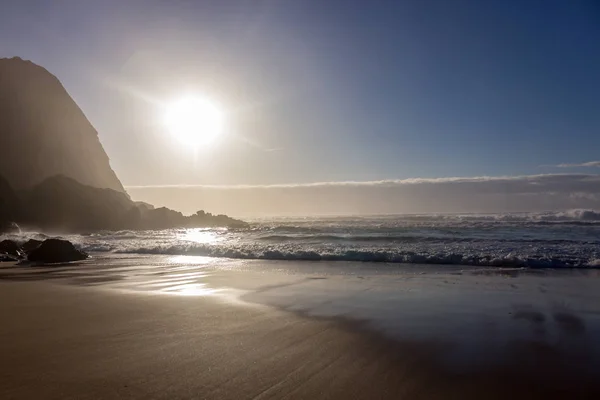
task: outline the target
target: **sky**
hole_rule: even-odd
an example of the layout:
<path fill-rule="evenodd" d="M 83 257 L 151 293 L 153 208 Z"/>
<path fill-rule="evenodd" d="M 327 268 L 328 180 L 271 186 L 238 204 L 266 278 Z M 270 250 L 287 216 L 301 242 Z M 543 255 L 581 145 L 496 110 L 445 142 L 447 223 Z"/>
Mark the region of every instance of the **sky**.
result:
<path fill-rule="evenodd" d="M 525 211 L 600 206 L 597 174 L 600 170 L 600 4 L 596 1 L 370 0 L 219 0 L 3 1 L 0 16 L 0 57 L 20 56 L 38 63 L 57 76 L 93 124 L 118 176 L 133 198 L 190 212 L 198 208 L 238 215 L 265 214 Z M 195 150 L 173 139 L 161 121 L 167 104 L 187 93 L 199 93 L 221 105 L 227 116 L 226 133 L 216 142 Z"/>

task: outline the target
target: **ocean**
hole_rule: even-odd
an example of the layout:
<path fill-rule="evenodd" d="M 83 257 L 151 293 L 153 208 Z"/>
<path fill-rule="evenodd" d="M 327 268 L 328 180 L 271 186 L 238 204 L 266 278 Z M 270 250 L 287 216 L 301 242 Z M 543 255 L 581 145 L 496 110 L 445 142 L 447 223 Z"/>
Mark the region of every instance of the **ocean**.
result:
<path fill-rule="evenodd" d="M 129 254 L 158 255 L 188 255 L 223 258 L 242 259 L 313 261 L 354 261 L 401 264 L 421 264 L 546 268 L 600 267 L 600 213 L 592 210 L 573 210 L 564 212 L 497 214 L 429 215 L 408 215 L 345 217 L 268 218 L 250 220 L 250 227 L 245 229 L 174 229 L 158 231 L 134 231 L 102 232 L 79 235 L 62 235 L 92 255 Z M 34 232 L 23 232 L 22 234 L 3 237 L 22 240 L 33 237 L 39 238 L 44 236 Z"/>

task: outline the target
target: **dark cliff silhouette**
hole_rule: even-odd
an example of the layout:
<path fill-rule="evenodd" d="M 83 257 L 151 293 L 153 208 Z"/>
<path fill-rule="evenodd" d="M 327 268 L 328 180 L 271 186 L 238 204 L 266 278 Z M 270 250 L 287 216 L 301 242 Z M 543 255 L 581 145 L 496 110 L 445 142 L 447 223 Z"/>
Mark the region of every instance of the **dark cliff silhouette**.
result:
<path fill-rule="evenodd" d="M 71 178 L 59 175 L 47 179 L 30 189 L 22 190 L 15 194 L 7 184 L 4 188 L 7 195 L 0 195 L 0 200 L 13 205 L 0 215 L 0 224 L 5 226 L 12 221 L 31 229 L 47 231 L 76 232 L 89 232 L 101 230 L 123 230 L 162 229 L 190 227 L 246 227 L 247 223 L 222 215 L 214 215 L 200 211 L 191 216 L 184 216 L 182 213 L 165 208 L 156 208 L 146 203 L 132 201 L 125 193 L 109 189 L 102 189 L 84 185 Z M 0 190 L 4 180 L 0 176 Z"/>
<path fill-rule="evenodd" d="M 0 148 L 4 150 L 0 162 L 0 172 L 15 190 L 29 188 L 49 177 L 61 174 L 72 178 L 86 185 L 101 188 L 107 188 L 124 192 L 123 186 L 109 164 L 109 159 L 100 142 L 96 131 L 56 77 L 42 67 L 31 62 L 16 58 L 0 59 Z"/>
<path fill-rule="evenodd" d="M 0 162 L 0 232 L 10 229 L 13 222 L 30 228 L 48 231 L 85 232 L 101 230 L 142 229 L 162 229 L 182 227 L 208 227 L 217 226 L 244 227 L 247 223 L 222 215 L 214 215 L 200 211 L 192 216 L 185 216 L 178 212 L 164 208 L 156 208 L 148 203 L 132 201 L 109 164 L 109 160 L 98 138 L 97 133 L 83 113 L 55 77 L 43 68 L 20 58 L 0 59 L 0 148 L 4 149 Z"/>
<path fill-rule="evenodd" d="M 90 231 L 106 229 L 125 229 L 130 223 L 125 218 L 130 208 L 135 207 L 132 202 L 125 193 L 107 189 L 102 189 L 83 185 L 73 179 L 63 176 L 54 176 L 45 180 L 31 189 L 21 192 L 22 208 L 27 211 L 20 221 L 21 224 L 44 230 L 75 231 Z"/>
<path fill-rule="evenodd" d="M 20 201 L 8 182 L 4 178 L 0 176 L 0 232 L 6 231 L 11 228 L 11 222 L 20 218 L 21 214 L 21 206 Z"/>

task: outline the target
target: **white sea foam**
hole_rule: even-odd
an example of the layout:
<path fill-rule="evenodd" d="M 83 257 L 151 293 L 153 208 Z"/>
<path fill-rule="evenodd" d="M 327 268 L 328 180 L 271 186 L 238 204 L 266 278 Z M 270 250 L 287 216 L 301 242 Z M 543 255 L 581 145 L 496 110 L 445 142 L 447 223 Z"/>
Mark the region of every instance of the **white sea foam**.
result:
<path fill-rule="evenodd" d="M 242 230 L 186 230 L 101 232 L 88 235 L 65 236 L 87 252 L 97 253 L 192 255 L 249 259 L 327 261 L 357 261 L 394 263 L 526 267 L 600 267 L 600 212 L 593 210 L 572 210 L 561 212 L 510 214 L 416 215 L 398 216 L 266 219 L 253 221 L 250 228 Z M 26 232 L 11 238 L 23 241 L 30 238 L 44 238 L 38 234 Z"/>

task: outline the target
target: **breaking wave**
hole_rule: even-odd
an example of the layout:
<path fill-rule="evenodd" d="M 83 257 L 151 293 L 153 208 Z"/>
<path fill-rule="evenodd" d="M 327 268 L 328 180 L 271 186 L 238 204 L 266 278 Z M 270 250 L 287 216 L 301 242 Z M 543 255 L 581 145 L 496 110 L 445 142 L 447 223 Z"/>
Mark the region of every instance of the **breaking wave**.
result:
<path fill-rule="evenodd" d="M 311 261 L 354 261 L 405 264 L 434 264 L 539 268 L 600 267 L 600 212 L 593 210 L 571 210 L 562 212 L 507 214 L 419 215 L 354 217 L 262 219 L 251 221 L 251 227 L 243 230 L 211 229 L 177 229 L 158 231 L 140 231 L 99 232 L 85 235 L 68 235 L 64 237 L 90 253 L 189 255 L 244 259 Z M 44 239 L 43 235 L 33 232 L 23 232 L 16 236 L 3 236 L 17 241 L 32 238 Z"/>
<path fill-rule="evenodd" d="M 299 249 L 279 249 L 265 248 L 261 249 L 241 248 L 204 245 L 178 245 L 174 246 L 161 246 L 133 248 L 115 251 L 119 253 L 130 254 L 173 255 L 186 255 L 243 259 L 294 261 L 346 261 L 409 264 L 466 265 L 471 266 L 541 268 L 567 268 L 600 267 L 600 259 L 585 257 L 571 257 L 543 256 L 531 257 L 514 255 L 442 253 L 417 253 L 402 251 L 378 250 L 338 250 L 332 249 L 323 251 Z"/>

